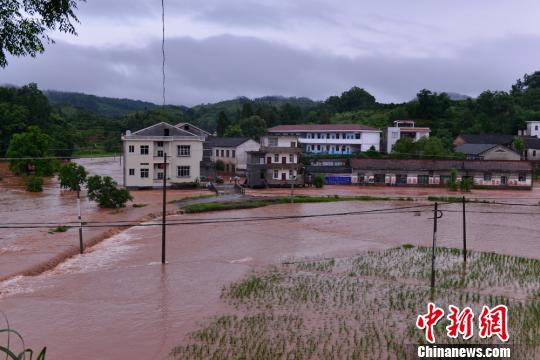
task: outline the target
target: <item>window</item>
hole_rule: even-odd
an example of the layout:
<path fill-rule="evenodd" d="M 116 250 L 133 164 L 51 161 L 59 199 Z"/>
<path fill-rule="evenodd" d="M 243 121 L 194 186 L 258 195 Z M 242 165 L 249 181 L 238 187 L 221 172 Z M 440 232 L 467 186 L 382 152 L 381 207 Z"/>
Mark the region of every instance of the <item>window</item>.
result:
<path fill-rule="evenodd" d="M 294 156 L 295 155 L 291 154 L 289 156 L 289 163 L 294 163 Z"/>
<path fill-rule="evenodd" d="M 149 153 L 149 146 L 147 145 L 141 145 L 140 148 L 140 154 L 143 155 L 148 155 Z"/>
<path fill-rule="evenodd" d="M 164 136 L 169 136 L 170 134 L 169 129 L 165 128 L 167 129 L 164 129 Z"/>
<path fill-rule="evenodd" d="M 536 155 L 536 150 L 533 150 L 533 157 L 537 156 Z"/>
<path fill-rule="evenodd" d="M 145 168 L 141 169 L 140 170 L 140 177 L 143 178 L 148 178 L 149 176 L 149 169 Z"/>
<path fill-rule="evenodd" d="M 129 169 L 129 174 L 130 176 L 134 176 L 135 174 L 135 169 Z"/>
<path fill-rule="evenodd" d="M 321 149 L 321 145 L 317 145 L 317 150 L 320 151 Z"/>
<path fill-rule="evenodd" d="M 522 182 L 526 181 L 527 176 L 526 173 L 519 173 L 518 179 L 521 183 Z"/>
<path fill-rule="evenodd" d="M 539 128 L 537 124 L 535 127 L 535 131 L 538 131 Z"/>
<path fill-rule="evenodd" d="M 163 147 L 163 143 L 164 142 L 161 141 L 157 142 L 157 147 Z"/>
<path fill-rule="evenodd" d="M 296 142 L 291 142 L 291 147 L 294 148 L 296 147 Z"/>
<path fill-rule="evenodd" d="M 134 151 L 134 145 L 129 145 L 128 149 L 130 150 L 127 150 L 131 153 L 135 152 Z"/>
<path fill-rule="evenodd" d="M 356 133 L 355 135 L 355 139 L 361 139 L 361 133 Z"/>
<path fill-rule="evenodd" d="M 289 170 L 289 179 L 291 179 L 292 181 L 293 177 L 293 170 Z"/>
<path fill-rule="evenodd" d="M 399 138 L 399 132 L 392 132 L 392 138 L 396 139 Z"/>
<path fill-rule="evenodd" d="M 229 157 L 230 153 L 230 151 L 228 150 L 226 150 L 226 157 Z"/>
<path fill-rule="evenodd" d="M 279 154 L 274 154 L 274 163 L 279 163 Z"/>
<path fill-rule="evenodd" d="M 157 157 L 163 157 L 164 155 L 164 154 L 163 150 L 158 150 L 157 153 Z"/>
<path fill-rule="evenodd" d="M 178 166 L 177 169 L 177 177 L 190 177 L 190 166 Z"/>
<path fill-rule="evenodd" d="M 277 147 L 278 145 L 278 138 L 276 137 L 269 137 L 268 140 L 268 146 L 271 147 Z"/>
<path fill-rule="evenodd" d="M 177 148 L 177 155 L 180 156 L 190 156 L 190 149 L 191 149 L 190 145 L 178 145 Z"/>
<path fill-rule="evenodd" d="M 219 157 L 219 151 L 217 148 L 215 151 L 215 156 L 218 157 Z"/>
<path fill-rule="evenodd" d="M 491 181 L 492 179 L 492 174 L 490 173 L 484 173 L 484 181 Z"/>
<path fill-rule="evenodd" d="M 235 150 L 232 150 L 232 158 L 235 158 Z"/>
<path fill-rule="evenodd" d="M 159 180 L 163 180 L 164 176 L 164 173 L 162 172 L 158 172 L 157 175 L 157 179 Z"/>
<path fill-rule="evenodd" d="M 224 157 L 224 150 L 221 150 L 221 157 Z"/>
<path fill-rule="evenodd" d="M 276 179 L 280 178 L 279 177 L 279 172 L 276 168 L 276 170 L 274 170 L 273 174 L 273 178 Z"/>

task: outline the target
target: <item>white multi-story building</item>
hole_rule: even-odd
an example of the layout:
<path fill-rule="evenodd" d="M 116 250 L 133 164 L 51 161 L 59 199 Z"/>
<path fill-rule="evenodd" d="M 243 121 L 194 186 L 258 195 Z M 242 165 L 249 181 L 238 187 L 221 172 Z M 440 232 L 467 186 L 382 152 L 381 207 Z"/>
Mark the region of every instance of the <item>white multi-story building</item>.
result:
<path fill-rule="evenodd" d="M 538 138 L 540 138 L 540 121 L 527 121 L 527 125 L 526 134 L 522 134 L 524 135 L 529 136 L 534 136 Z"/>
<path fill-rule="evenodd" d="M 298 137 L 298 141 L 304 152 L 310 154 L 331 154 L 346 155 L 366 151 L 373 147 L 378 151 L 380 146 L 380 130 L 359 124 L 304 124 L 302 125 L 281 125 L 268 129 L 269 135 L 293 136 Z"/>
<path fill-rule="evenodd" d="M 168 187 L 178 183 L 195 182 L 200 176 L 200 164 L 202 159 L 204 136 L 199 136 L 164 122 L 162 122 L 132 133 L 128 130 L 122 137 L 124 152 L 123 172 L 124 186 L 131 188 L 162 187 L 164 176 Z M 167 162 L 164 164 L 164 154 L 167 154 Z"/>
<path fill-rule="evenodd" d="M 298 146 L 298 139 L 296 136 L 282 135 L 268 135 L 261 138 L 261 147 L 259 151 L 254 151 L 248 152 L 246 177 L 248 185 L 253 187 L 262 186 L 280 186 L 303 185 L 304 181 L 300 159 L 302 148 Z"/>
<path fill-rule="evenodd" d="M 382 142 L 383 151 L 387 153 L 391 153 L 393 147 L 399 139 L 405 138 L 409 138 L 413 140 L 413 141 L 417 141 L 424 137 L 429 137 L 431 129 L 427 127 L 416 127 L 415 121 L 411 120 L 396 120 L 393 127 L 389 127 L 384 129 Z"/>

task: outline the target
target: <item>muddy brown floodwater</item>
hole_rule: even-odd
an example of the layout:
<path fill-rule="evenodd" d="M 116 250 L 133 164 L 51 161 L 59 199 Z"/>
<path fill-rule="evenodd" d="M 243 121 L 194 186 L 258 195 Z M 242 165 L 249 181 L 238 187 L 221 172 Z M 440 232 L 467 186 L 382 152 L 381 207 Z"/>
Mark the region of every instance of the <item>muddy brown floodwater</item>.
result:
<path fill-rule="evenodd" d="M 167 265 L 161 266 L 161 228 L 157 226 L 133 227 L 117 233 L 89 248 L 83 256 L 76 255 L 35 276 L 12 276 L 18 272 L 33 266 L 67 248 L 76 248 L 76 234 L 73 230 L 60 234 L 47 234 L 46 230 L 30 230 L 19 233 L 1 232 L 0 246 L 3 250 L 0 272 L 9 279 L 0 282 L 0 308 L 9 318 L 11 326 L 23 334 L 27 345 L 36 349 L 47 345 L 50 359 L 164 359 L 172 348 L 186 341 L 189 333 L 214 316 L 227 309 L 219 297 L 223 286 L 238 279 L 253 271 L 290 258 L 350 256 L 368 250 L 384 249 L 406 243 L 429 246 L 432 239 L 431 206 L 419 213 L 365 214 L 249 222 L 171 225 L 167 229 Z M 537 227 L 540 209 L 535 207 L 505 207 L 489 204 L 468 204 L 468 246 L 472 249 L 529 257 L 540 258 L 540 234 Z M 9 207 L 2 206 L 2 222 L 55 220 L 64 217 L 74 219 L 72 212 L 73 195 L 56 191 L 57 185 L 52 181 L 43 195 L 30 195 L 19 189 L 6 187 L 0 193 L 2 204 L 8 201 Z M 363 211 L 426 204 L 421 201 L 397 202 L 346 202 L 275 205 L 257 209 L 170 216 L 168 221 L 234 218 L 247 218 L 257 216 L 308 215 Z M 145 208 L 129 208 L 119 213 L 98 210 L 90 203 L 84 202 L 86 217 L 94 219 L 137 219 L 159 208 L 159 191 L 135 192 L 136 202 L 149 203 Z M 461 246 L 461 221 L 460 204 L 441 206 L 446 211 L 439 224 L 439 246 L 454 247 Z M 536 189 L 528 192 L 474 192 L 479 197 L 515 198 L 520 202 L 538 202 L 539 193 Z M 398 190 L 383 188 L 326 187 L 321 193 L 357 194 L 369 193 L 398 195 Z M 425 196 L 426 189 L 406 189 L 399 194 L 405 196 Z M 170 192 L 176 198 L 203 193 L 197 192 Z M 260 192 L 266 194 L 287 193 L 284 189 Z M 485 214 L 486 211 L 503 211 L 503 214 Z M 315 194 L 315 189 L 304 189 L 307 193 Z M 94 237 L 104 236 L 97 229 Z"/>

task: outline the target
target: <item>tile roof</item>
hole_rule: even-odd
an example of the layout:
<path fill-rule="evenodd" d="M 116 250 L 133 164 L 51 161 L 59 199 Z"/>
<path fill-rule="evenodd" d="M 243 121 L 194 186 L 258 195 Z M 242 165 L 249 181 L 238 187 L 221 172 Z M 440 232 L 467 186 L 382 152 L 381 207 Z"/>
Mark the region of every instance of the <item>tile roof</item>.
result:
<path fill-rule="evenodd" d="M 495 144 L 478 144 L 464 143 L 466 144 L 462 144 L 455 147 L 454 151 L 457 152 L 461 153 L 474 155 L 478 155 L 484 152 L 497 146 L 499 145 Z"/>
<path fill-rule="evenodd" d="M 521 136 L 522 140 L 523 139 L 525 146 L 526 149 L 540 149 L 540 138 L 538 138 L 534 136 Z"/>
<path fill-rule="evenodd" d="M 164 122 L 160 122 L 149 127 L 134 132 L 130 135 L 125 135 L 129 137 L 146 136 L 157 136 L 161 137 L 165 136 L 165 130 L 168 130 L 168 136 L 180 136 L 185 137 L 190 136 L 195 137 L 196 135 L 178 128 L 174 126 Z"/>
<path fill-rule="evenodd" d="M 484 171 L 490 171 L 513 172 L 521 171 L 528 172 L 532 171 L 532 165 L 527 161 L 479 160 L 436 160 L 414 159 L 350 159 L 351 167 L 357 170 L 384 170 L 407 171 L 438 171 L 450 170 L 454 168 L 457 170 Z"/>
<path fill-rule="evenodd" d="M 202 129 L 191 124 L 186 122 L 182 122 L 175 125 L 175 127 L 179 128 L 192 133 L 199 136 L 206 136 L 211 135 L 210 133 Z"/>
<path fill-rule="evenodd" d="M 236 147 L 244 143 L 249 140 L 251 139 L 247 137 L 219 137 L 209 136 L 206 141 L 206 145 L 212 147 Z"/>
<path fill-rule="evenodd" d="M 462 138 L 466 143 L 477 144 L 500 144 L 504 145 L 507 144 L 511 144 L 516 136 L 507 134 L 460 134 L 458 137 Z"/>
<path fill-rule="evenodd" d="M 268 132 L 287 132 L 320 131 L 381 131 L 375 128 L 360 124 L 297 124 L 295 125 L 279 125 L 268 129 Z"/>

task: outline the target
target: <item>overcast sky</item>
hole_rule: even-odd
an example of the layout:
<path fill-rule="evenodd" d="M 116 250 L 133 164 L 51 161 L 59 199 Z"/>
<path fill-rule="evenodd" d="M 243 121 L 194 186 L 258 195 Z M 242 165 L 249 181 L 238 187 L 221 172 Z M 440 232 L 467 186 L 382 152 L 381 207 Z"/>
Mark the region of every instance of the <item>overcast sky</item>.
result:
<path fill-rule="evenodd" d="M 167 103 L 187 105 L 219 101 L 239 96 L 257 97 L 267 95 L 304 96 L 319 100 L 341 92 L 355 85 L 367 89 L 381 102 L 409 101 L 422 88 L 460 93 L 475 96 L 485 89 L 508 90 L 518 77 L 540 69 L 540 3 L 536 0 L 461 0 L 385 0 L 369 1 L 347 0 L 166 0 Z M 46 52 L 36 58 L 10 58 L 8 67 L 0 70 L 0 82 L 19 85 L 36 81 L 40 88 L 82 92 L 104 96 L 135 98 L 159 103 L 161 98 L 161 15 L 160 0 L 88 0 L 79 7 L 78 37 L 55 33 L 56 44 L 48 46 Z"/>

